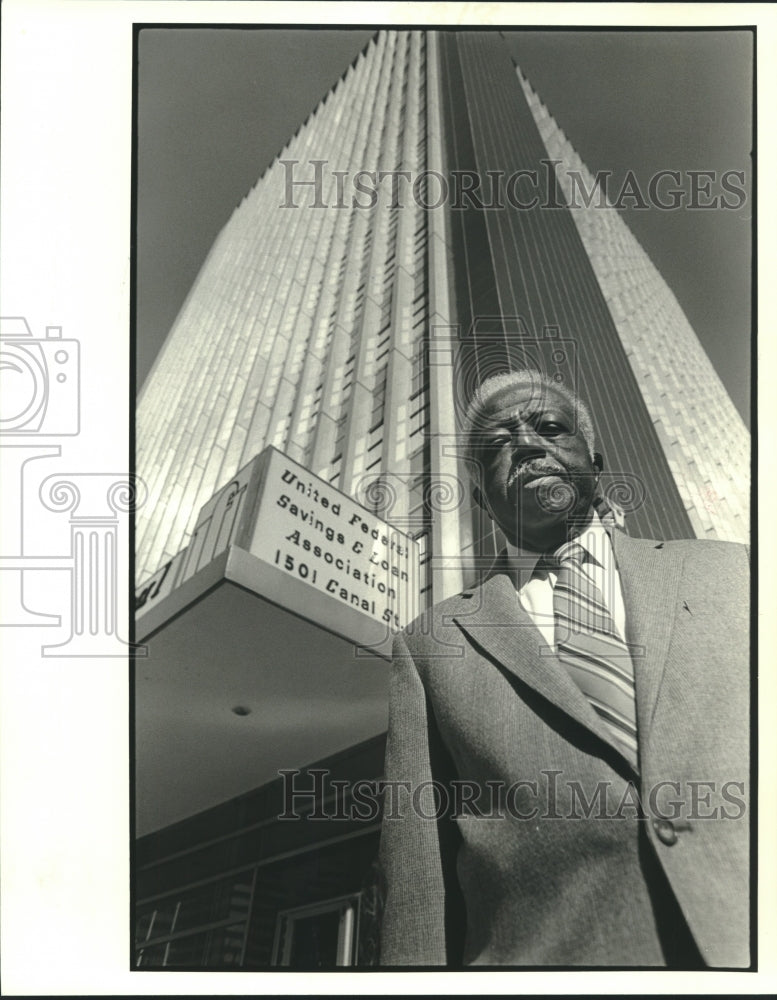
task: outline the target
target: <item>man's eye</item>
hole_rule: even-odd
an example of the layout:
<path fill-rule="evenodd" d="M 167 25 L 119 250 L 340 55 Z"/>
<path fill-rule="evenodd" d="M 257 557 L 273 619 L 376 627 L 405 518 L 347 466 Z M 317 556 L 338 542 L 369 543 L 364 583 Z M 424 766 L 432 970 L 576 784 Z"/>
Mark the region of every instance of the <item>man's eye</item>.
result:
<path fill-rule="evenodd" d="M 484 443 L 487 448 L 498 448 L 510 443 L 511 439 L 510 435 L 502 433 L 502 434 L 493 435 L 486 438 Z"/>
<path fill-rule="evenodd" d="M 554 436 L 565 432 L 566 429 L 564 425 L 555 421 L 543 421 L 538 425 L 537 429 L 540 434 L 550 436 Z"/>

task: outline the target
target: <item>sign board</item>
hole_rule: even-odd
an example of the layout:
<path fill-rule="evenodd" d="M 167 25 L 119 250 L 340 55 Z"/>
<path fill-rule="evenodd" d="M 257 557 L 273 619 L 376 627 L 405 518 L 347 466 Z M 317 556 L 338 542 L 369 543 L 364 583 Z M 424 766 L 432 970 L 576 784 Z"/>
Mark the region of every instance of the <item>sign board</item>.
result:
<path fill-rule="evenodd" d="M 244 467 L 202 507 L 189 544 L 138 589 L 135 602 L 138 615 L 145 615 L 174 592 L 196 582 L 197 574 L 228 549 L 246 551 L 268 568 L 253 576 L 248 585 L 258 593 L 338 633 L 357 636 L 347 622 L 355 613 L 381 625 L 386 636 L 408 625 L 419 613 L 420 549 L 418 543 L 271 446 Z"/>
<path fill-rule="evenodd" d="M 419 545 L 407 535 L 378 518 L 362 506 L 275 449 L 268 449 L 258 510 L 249 552 L 331 598 L 395 630 L 405 627 L 419 613 Z"/>
<path fill-rule="evenodd" d="M 184 549 L 162 566 L 135 591 L 135 614 L 141 614 L 150 609 L 169 595 L 175 588 L 179 581 L 181 569 L 188 551 Z"/>

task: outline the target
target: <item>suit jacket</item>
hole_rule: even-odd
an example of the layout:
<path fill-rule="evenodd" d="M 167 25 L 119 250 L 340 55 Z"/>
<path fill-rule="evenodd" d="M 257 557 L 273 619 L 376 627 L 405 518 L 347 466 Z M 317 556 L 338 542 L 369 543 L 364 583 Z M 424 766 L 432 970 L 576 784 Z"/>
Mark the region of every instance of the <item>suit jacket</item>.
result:
<path fill-rule="evenodd" d="M 435 606 L 396 638 L 386 762 L 386 780 L 408 784 L 388 789 L 380 847 L 386 890 L 381 952 L 381 965 L 524 965 L 659 966 L 667 964 L 667 897 L 684 918 L 706 966 L 745 967 L 749 964 L 749 813 L 746 805 L 749 776 L 749 563 L 745 546 L 702 540 L 656 542 L 614 533 L 613 542 L 627 613 L 627 637 L 635 669 L 639 749 L 639 774 L 626 761 L 587 701 L 520 606 L 511 577 L 499 565 L 484 583 Z"/>

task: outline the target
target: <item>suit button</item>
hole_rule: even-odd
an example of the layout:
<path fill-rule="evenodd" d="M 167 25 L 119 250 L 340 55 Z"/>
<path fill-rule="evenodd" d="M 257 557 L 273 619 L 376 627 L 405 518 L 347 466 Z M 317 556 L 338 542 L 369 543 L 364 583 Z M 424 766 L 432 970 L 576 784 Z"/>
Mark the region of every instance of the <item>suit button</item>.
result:
<path fill-rule="evenodd" d="M 657 836 L 662 843 L 668 846 L 674 845 L 678 839 L 676 831 L 672 822 L 665 819 L 653 819 L 653 826 Z"/>

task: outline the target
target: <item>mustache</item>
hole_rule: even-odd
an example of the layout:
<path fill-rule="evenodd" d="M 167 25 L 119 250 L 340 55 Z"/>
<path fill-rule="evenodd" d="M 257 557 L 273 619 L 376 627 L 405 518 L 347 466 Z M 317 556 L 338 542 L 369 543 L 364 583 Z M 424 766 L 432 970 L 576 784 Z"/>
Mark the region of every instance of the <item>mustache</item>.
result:
<path fill-rule="evenodd" d="M 545 457 L 534 457 L 518 463 L 513 467 L 508 478 L 508 487 L 512 485 L 519 477 L 526 475 L 540 476 L 543 475 L 566 475 L 566 469 L 558 463 Z"/>

